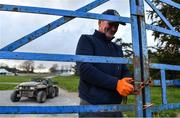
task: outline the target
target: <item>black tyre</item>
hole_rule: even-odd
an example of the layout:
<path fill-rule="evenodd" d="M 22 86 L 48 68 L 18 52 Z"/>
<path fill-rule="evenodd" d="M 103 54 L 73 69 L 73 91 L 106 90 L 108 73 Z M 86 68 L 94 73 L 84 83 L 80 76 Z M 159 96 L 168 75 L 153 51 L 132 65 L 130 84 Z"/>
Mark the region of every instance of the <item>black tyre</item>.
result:
<path fill-rule="evenodd" d="M 58 96 L 59 96 L 59 88 L 57 87 L 55 87 L 55 97 Z"/>
<path fill-rule="evenodd" d="M 12 102 L 18 102 L 19 101 L 21 97 L 18 96 L 19 92 L 17 91 L 12 91 L 14 92 L 10 95 L 12 96 L 10 97 Z"/>
<path fill-rule="evenodd" d="M 44 103 L 46 100 L 47 95 L 45 91 L 40 91 L 37 93 L 37 97 L 36 98 L 39 103 Z"/>
<path fill-rule="evenodd" d="M 49 90 L 48 98 L 49 97 L 50 98 L 54 98 L 55 96 L 55 88 L 54 87 L 50 87 Z"/>

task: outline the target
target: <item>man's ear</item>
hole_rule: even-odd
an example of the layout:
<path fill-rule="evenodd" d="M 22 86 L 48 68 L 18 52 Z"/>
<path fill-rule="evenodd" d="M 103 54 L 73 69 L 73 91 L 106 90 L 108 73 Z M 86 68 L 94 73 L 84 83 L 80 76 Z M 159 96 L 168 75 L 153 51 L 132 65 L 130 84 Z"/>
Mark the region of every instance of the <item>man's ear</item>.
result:
<path fill-rule="evenodd" d="M 99 27 L 101 23 L 101 20 L 99 20 L 98 23 Z"/>

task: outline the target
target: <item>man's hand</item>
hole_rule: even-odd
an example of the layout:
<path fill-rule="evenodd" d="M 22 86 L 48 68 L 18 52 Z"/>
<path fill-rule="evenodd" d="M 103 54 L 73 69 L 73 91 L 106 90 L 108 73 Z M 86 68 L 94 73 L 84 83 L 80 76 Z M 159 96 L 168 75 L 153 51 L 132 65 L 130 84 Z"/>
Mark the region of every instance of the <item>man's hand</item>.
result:
<path fill-rule="evenodd" d="M 127 78 L 122 78 L 120 81 L 119 79 L 116 87 L 117 92 L 118 91 L 120 95 L 124 96 L 128 96 L 129 94 L 133 93 L 134 89 L 133 85 L 131 84 L 133 81 L 133 79 L 131 78 L 125 77 Z"/>

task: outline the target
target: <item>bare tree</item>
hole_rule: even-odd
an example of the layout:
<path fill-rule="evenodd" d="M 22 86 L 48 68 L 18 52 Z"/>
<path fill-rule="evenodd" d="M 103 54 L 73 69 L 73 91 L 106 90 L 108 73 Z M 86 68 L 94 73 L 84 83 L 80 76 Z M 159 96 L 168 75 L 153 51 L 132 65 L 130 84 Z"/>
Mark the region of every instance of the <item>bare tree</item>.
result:
<path fill-rule="evenodd" d="M 79 72 L 76 64 L 73 66 L 71 66 L 72 70 L 72 73 L 73 71 L 75 75 L 79 75 Z"/>
<path fill-rule="evenodd" d="M 8 67 L 8 65 L 4 63 L 0 63 L 0 67 Z"/>
<path fill-rule="evenodd" d="M 55 73 L 56 72 L 58 68 L 58 64 L 53 64 L 52 67 L 51 66 L 49 70 L 51 73 Z"/>
<path fill-rule="evenodd" d="M 34 62 L 32 61 L 27 61 L 23 62 L 20 66 L 21 69 L 24 69 L 22 70 L 28 73 L 33 73 L 34 71 Z"/>
<path fill-rule="evenodd" d="M 39 64 L 37 67 L 37 68 L 39 71 L 40 73 L 41 70 L 46 68 L 43 64 Z"/>

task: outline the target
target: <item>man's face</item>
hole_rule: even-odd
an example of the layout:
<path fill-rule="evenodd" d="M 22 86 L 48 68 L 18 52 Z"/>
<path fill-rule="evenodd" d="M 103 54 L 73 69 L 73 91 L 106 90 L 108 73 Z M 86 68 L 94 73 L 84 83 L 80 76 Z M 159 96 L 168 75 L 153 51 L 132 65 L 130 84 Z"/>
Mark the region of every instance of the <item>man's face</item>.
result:
<path fill-rule="evenodd" d="M 118 29 L 119 23 L 106 21 L 99 21 L 99 31 L 105 34 L 107 36 L 105 37 L 112 38 L 114 36 Z"/>

